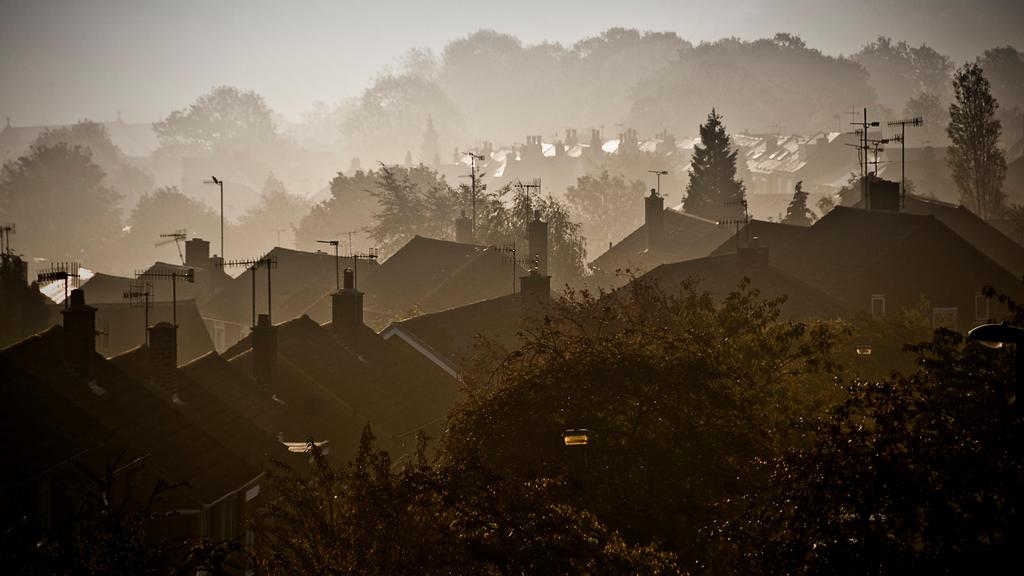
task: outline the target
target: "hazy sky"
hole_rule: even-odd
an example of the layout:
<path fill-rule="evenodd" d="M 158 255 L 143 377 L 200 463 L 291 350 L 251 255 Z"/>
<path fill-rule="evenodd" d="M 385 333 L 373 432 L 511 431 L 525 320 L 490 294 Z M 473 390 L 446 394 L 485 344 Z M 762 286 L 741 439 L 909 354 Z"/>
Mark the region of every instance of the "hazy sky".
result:
<path fill-rule="evenodd" d="M 438 51 L 449 41 L 484 27 L 514 34 L 530 44 L 547 40 L 570 43 L 614 26 L 674 32 L 693 42 L 731 36 L 744 38 L 765 37 L 780 31 L 799 33 L 809 45 L 833 54 L 849 54 L 880 34 L 930 45 L 960 62 L 992 46 L 1011 44 L 1024 49 L 1024 0 L 600 0 L 500 0 L 496 1 L 420 0 L 173 1 L 127 0 L 0 0 L 0 117 L 9 116 L 15 125 L 114 119 L 119 109 L 126 121 L 152 121 L 188 104 L 216 83 L 259 91 L 275 110 L 295 119 L 316 100 L 331 102 L 359 94 L 386 65 L 394 65 L 409 47 L 428 46 Z"/>

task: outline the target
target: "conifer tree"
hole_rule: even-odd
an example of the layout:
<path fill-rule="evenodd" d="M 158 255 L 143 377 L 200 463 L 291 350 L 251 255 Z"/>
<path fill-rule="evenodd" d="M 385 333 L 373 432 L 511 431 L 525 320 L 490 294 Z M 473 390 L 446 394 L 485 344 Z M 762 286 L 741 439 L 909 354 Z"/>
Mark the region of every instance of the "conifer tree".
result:
<path fill-rule="evenodd" d="M 435 167 L 439 164 L 439 134 L 434 125 L 432 116 L 428 115 L 427 124 L 423 136 L 420 153 L 420 161 L 424 163 L 432 162 Z"/>
<path fill-rule="evenodd" d="M 812 224 L 815 218 L 814 214 L 807 206 L 808 193 L 802 189 L 802 181 L 798 181 L 795 188 L 793 197 L 787 209 L 786 216 L 782 219 L 782 223 L 802 226 L 808 226 Z"/>
<path fill-rule="evenodd" d="M 745 188 L 742 181 L 736 179 L 737 151 L 732 149 L 731 140 L 722 122 L 722 116 L 713 108 L 705 123 L 699 127 L 701 145 L 695 148 L 690 170 L 690 180 L 687 186 L 687 194 L 684 200 L 684 209 L 689 213 L 713 219 L 742 215 L 744 210 L 741 204 L 745 194 Z"/>

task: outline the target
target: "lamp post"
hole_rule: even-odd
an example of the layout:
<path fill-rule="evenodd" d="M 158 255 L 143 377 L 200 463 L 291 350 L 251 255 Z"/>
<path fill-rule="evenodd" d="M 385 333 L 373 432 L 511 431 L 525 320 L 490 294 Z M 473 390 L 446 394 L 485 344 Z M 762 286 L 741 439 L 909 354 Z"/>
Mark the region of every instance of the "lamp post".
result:
<path fill-rule="evenodd" d="M 986 324 L 975 327 L 968 332 L 968 339 L 993 349 L 1000 349 L 1009 344 L 1013 344 L 1015 348 L 1015 377 L 1012 392 L 1012 404 L 1014 411 L 1018 410 L 1017 405 L 1024 389 L 1024 329 L 1009 325 L 1006 321 L 996 324 Z"/>
<path fill-rule="evenodd" d="M 210 180 L 204 182 L 204 184 L 213 184 L 219 186 L 220 196 L 220 247 L 221 251 L 220 256 L 222 258 L 226 258 L 224 246 L 224 205 L 223 186 L 224 182 L 213 175 Z"/>
<path fill-rule="evenodd" d="M 318 240 L 315 242 L 326 244 L 334 247 L 335 255 L 336 281 L 336 291 L 340 291 L 339 259 L 339 250 L 340 240 Z"/>

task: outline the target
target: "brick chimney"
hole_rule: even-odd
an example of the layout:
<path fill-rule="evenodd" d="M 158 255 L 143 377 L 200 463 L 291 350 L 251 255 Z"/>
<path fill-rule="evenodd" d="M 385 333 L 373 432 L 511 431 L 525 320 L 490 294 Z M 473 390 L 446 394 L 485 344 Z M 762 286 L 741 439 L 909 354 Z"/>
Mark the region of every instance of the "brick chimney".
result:
<path fill-rule="evenodd" d="M 645 226 L 647 237 L 647 251 L 653 251 L 659 250 L 663 247 L 664 241 L 664 198 L 657 194 L 656 189 L 651 188 L 649 196 L 645 198 Z"/>
<path fill-rule="evenodd" d="M 176 326 L 168 322 L 159 322 L 149 328 L 149 351 L 152 382 L 173 397 L 177 395 L 177 385 L 175 375 L 177 360 Z"/>
<path fill-rule="evenodd" d="M 252 347 L 253 359 L 253 375 L 258 384 L 268 390 L 274 390 L 277 370 L 278 352 L 276 327 L 271 324 L 269 315 L 260 313 L 256 327 L 253 331 Z"/>
<path fill-rule="evenodd" d="M 463 243 L 473 243 L 472 222 L 466 215 L 466 211 L 462 209 L 460 217 L 455 220 L 455 232 L 456 242 Z"/>
<path fill-rule="evenodd" d="M 528 225 L 528 259 L 536 259 L 537 265 L 537 271 L 542 275 L 548 275 L 548 223 L 540 220 L 540 210 L 534 210 L 533 219 Z"/>
<path fill-rule="evenodd" d="M 95 338 L 96 334 L 95 325 L 96 308 L 86 305 L 84 291 L 80 289 L 74 289 L 69 296 L 70 303 L 68 308 L 62 311 L 64 331 L 64 356 L 67 364 L 71 370 L 82 377 L 89 378 L 93 377 L 93 363 L 95 355 Z"/>
<path fill-rule="evenodd" d="M 540 274 L 537 270 L 533 270 L 528 274 L 520 277 L 520 297 L 522 306 L 525 312 L 537 311 L 546 308 L 550 301 L 550 276 L 544 274 Z"/>
<path fill-rule="evenodd" d="M 186 241 L 185 261 L 185 265 L 191 267 L 199 267 L 204 268 L 210 265 L 210 242 L 199 238 L 193 238 Z"/>
<path fill-rule="evenodd" d="M 354 288 L 354 275 L 352 269 L 346 268 L 344 272 L 344 280 L 343 289 L 332 294 L 332 325 L 335 335 L 338 339 L 354 348 L 358 348 L 358 338 L 363 326 L 363 293 Z"/>
<path fill-rule="evenodd" d="M 900 208 L 900 186 L 898 182 L 891 181 L 870 175 L 867 180 L 869 199 L 866 207 L 871 210 L 888 211 L 898 212 Z"/>

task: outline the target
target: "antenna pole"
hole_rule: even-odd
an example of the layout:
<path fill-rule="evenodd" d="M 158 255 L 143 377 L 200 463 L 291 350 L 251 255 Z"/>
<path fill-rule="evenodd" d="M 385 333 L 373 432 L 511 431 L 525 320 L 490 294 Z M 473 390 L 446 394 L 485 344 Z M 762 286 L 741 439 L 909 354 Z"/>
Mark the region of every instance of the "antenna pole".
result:
<path fill-rule="evenodd" d="M 256 323 L 256 267 L 252 265 L 251 270 L 251 275 L 252 305 L 251 304 L 252 312 L 252 326 L 255 327 Z"/>

